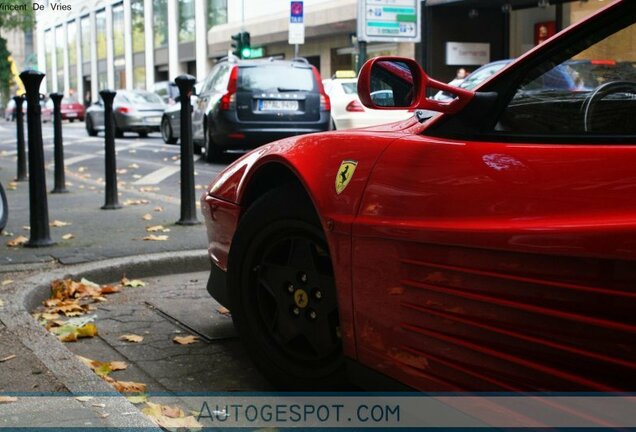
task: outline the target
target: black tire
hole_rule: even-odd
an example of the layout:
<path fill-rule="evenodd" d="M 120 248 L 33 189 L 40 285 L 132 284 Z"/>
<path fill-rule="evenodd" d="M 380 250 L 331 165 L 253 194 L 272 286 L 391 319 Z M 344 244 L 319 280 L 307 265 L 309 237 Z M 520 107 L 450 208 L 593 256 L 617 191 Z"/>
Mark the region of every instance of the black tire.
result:
<path fill-rule="evenodd" d="M 142 132 L 138 132 L 138 134 L 140 138 L 144 138 L 148 137 L 148 132 L 146 131 L 140 131 Z"/>
<path fill-rule="evenodd" d="M 8 204 L 5 192 L 3 187 L 0 182 L 0 233 L 4 229 L 7 223 L 8 217 Z"/>
<path fill-rule="evenodd" d="M 223 154 L 223 150 L 218 147 L 213 141 L 211 137 L 211 132 L 209 127 L 205 127 L 204 132 L 204 152 L 205 150 L 204 159 L 210 163 L 219 162 Z"/>
<path fill-rule="evenodd" d="M 116 123 L 114 125 L 114 134 L 115 138 L 123 138 L 124 136 L 124 131 L 118 127 Z"/>
<path fill-rule="evenodd" d="M 93 123 L 90 116 L 88 116 L 87 115 L 85 124 L 87 132 L 89 136 L 93 137 L 97 136 L 98 132 L 98 131 L 94 129 L 93 124 Z"/>
<path fill-rule="evenodd" d="M 177 142 L 177 138 L 174 137 L 173 134 L 172 128 L 170 122 L 168 118 L 164 116 L 162 120 L 161 127 L 161 134 L 163 141 L 167 144 L 174 144 Z"/>
<path fill-rule="evenodd" d="M 69 122 L 72 123 L 76 120 L 75 119 L 71 119 L 73 118 L 69 119 Z"/>
<path fill-rule="evenodd" d="M 195 142 L 194 144 L 193 142 L 193 150 L 195 155 L 200 155 L 204 152 L 203 151 L 202 147 Z"/>
<path fill-rule="evenodd" d="M 282 388 L 300 390 L 341 388 L 345 385 L 344 362 L 340 335 L 336 291 L 331 259 L 323 231 L 316 215 L 306 196 L 297 188 L 286 187 L 273 190 L 258 199 L 247 211 L 239 223 L 231 248 L 228 265 L 229 302 L 234 323 L 250 356 L 260 370 L 276 385 Z"/>

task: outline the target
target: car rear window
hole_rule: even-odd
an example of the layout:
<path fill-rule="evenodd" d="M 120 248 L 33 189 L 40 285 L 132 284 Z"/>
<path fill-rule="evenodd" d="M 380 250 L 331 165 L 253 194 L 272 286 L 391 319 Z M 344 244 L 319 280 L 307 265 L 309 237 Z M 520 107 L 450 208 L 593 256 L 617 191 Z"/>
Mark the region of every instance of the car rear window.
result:
<path fill-rule="evenodd" d="M 342 83 L 342 87 L 344 91 L 345 94 L 357 94 L 357 83 L 353 82 L 349 83 Z"/>
<path fill-rule="evenodd" d="M 315 87 L 312 69 L 303 67 L 303 68 L 280 65 L 270 65 L 263 67 L 241 67 L 239 72 L 238 83 L 238 89 L 250 91 L 256 90 L 299 91 L 312 91 Z"/>

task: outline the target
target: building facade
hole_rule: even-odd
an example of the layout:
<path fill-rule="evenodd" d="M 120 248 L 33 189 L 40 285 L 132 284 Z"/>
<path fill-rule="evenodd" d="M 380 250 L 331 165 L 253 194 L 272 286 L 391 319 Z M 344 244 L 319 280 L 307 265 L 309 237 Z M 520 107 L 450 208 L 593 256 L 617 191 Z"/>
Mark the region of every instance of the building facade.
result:
<path fill-rule="evenodd" d="M 243 30 L 251 32 L 252 47 L 257 48 L 261 56 L 287 58 L 294 57 L 294 47 L 288 44 L 289 0 L 260 1 L 256 0 L 59 0 L 70 7 L 65 11 L 51 10 L 52 2 L 37 14 L 38 63 L 46 75 L 43 91 L 50 92 L 55 91 L 79 95 L 86 103 L 96 99 L 100 89 L 152 89 L 154 82 L 171 80 L 183 73 L 193 74 L 199 80 L 204 79 L 214 62 L 227 54 L 231 43 L 231 35 Z M 320 70 L 323 77 L 330 77 L 336 70 L 355 68 L 356 50 L 352 41 L 356 28 L 357 0 L 305 0 L 305 43 L 299 47 L 299 55 L 305 57 Z M 414 44 L 370 44 L 368 51 L 372 55 L 384 54 L 414 56 Z"/>
<path fill-rule="evenodd" d="M 37 48 L 39 68 L 46 73 L 43 91 L 50 92 L 55 91 L 81 95 L 85 102 L 97 99 L 99 90 L 106 88 L 117 89 L 150 89 L 155 82 L 169 80 L 185 72 L 203 78 L 211 66 L 206 41 L 207 29 L 227 22 L 227 0 L 66 0 L 67 10 L 51 10 L 52 1 L 36 14 Z"/>

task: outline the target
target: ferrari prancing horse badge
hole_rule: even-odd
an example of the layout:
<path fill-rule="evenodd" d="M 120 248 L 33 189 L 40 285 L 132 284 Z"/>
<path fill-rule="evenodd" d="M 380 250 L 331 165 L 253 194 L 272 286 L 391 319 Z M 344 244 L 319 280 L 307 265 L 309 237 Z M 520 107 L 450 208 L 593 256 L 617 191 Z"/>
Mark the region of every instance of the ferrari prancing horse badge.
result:
<path fill-rule="evenodd" d="M 357 166 L 358 162 L 351 160 L 344 160 L 341 164 L 338 171 L 335 182 L 335 186 L 337 194 L 341 194 L 347 186 L 352 178 Z"/>

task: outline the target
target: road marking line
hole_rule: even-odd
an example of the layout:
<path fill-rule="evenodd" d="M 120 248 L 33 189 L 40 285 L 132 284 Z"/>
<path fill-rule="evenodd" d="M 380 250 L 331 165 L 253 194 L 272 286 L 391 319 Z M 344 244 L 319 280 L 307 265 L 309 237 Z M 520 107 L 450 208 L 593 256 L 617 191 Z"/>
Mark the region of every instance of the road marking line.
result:
<path fill-rule="evenodd" d="M 91 154 L 84 154 L 86 155 L 81 155 L 69 158 L 65 160 L 65 166 L 67 166 L 87 160 L 92 159 L 97 157 L 97 155 Z"/>
<path fill-rule="evenodd" d="M 180 166 L 167 166 L 154 171 L 151 173 L 133 183 L 133 184 L 138 185 L 154 185 L 159 183 L 174 174 L 180 171 Z"/>

